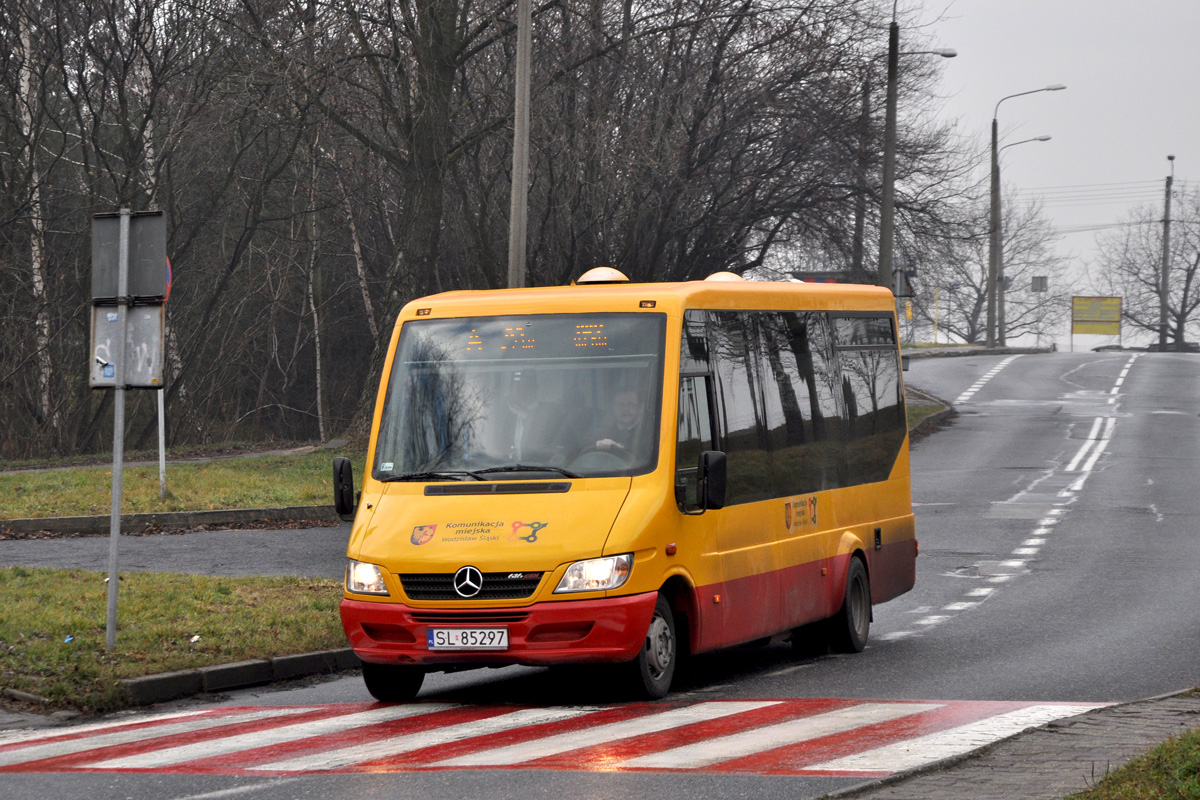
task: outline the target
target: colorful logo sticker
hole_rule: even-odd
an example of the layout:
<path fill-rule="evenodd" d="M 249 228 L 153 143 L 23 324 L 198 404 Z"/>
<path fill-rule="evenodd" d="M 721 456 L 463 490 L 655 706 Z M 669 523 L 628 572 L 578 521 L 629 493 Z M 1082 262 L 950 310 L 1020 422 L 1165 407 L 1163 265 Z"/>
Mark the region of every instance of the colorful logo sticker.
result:
<path fill-rule="evenodd" d="M 817 497 L 814 495 L 809 498 L 809 511 L 812 525 L 816 527 L 818 518 L 817 511 Z"/>
<path fill-rule="evenodd" d="M 788 501 L 785 505 L 785 526 L 787 530 L 790 530 L 792 526 L 792 503 Z"/>
<path fill-rule="evenodd" d="M 422 545 L 427 543 L 433 539 L 437 526 L 437 524 L 427 525 L 414 527 L 410 539 L 411 543 L 415 545 Z"/>
<path fill-rule="evenodd" d="M 522 540 L 528 542 L 533 543 L 537 541 L 537 535 L 539 531 L 546 527 L 549 523 L 539 522 L 526 522 L 516 521 L 512 523 L 512 532 L 510 536 L 510 541 Z M 529 528 L 529 533 L 526 535 L 520 535 L 522 528 Z"/>

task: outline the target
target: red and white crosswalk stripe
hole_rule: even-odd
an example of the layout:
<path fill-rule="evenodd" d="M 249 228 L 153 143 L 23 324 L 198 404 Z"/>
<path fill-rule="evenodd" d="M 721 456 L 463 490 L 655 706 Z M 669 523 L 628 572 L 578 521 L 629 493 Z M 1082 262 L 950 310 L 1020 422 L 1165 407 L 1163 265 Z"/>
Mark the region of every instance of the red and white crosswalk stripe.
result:
<path fill-rule="evenodd" d="M 241 774 L 245 775 L 509 768 L 623 771 L 705 771 L 748 774 L 881 776 L 959 755 L 1032 727 L 1099 707 L 1093 704 L 950 701 L 872 701 L 837 699 L 763 699 L 628 704 L 619 706 L 522 708 L 424 703 L 393 705 L 358 703 L 294 707 L 227 707 L 87 725 L 51 734 L 41 731 L 0 737 L 0 772 L 106 771 Z"/>

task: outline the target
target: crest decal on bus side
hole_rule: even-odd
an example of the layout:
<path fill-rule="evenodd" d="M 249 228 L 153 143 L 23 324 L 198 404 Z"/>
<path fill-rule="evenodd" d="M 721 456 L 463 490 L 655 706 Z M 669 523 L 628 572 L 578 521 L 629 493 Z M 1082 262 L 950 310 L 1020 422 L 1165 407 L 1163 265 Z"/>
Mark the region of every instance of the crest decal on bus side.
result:
<path fill-rule="evenodd" d="M 413 530 L 410 539 L 411 543 L 415 545 L 422 545 L 427 543 L 433 539 L 437 526 L 437 524 L 432 525 L 416 526 Z"/>

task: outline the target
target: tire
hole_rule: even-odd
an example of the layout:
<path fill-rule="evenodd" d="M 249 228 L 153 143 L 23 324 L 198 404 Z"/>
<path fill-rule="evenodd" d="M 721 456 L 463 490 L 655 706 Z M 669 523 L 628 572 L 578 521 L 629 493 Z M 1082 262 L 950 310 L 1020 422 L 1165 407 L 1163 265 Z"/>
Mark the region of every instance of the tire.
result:
<path fill-rule="evenodd" d="M 379 701 L 393 703 L 410 701 L 417 695 L 422 685 L 426 670 L 419 667 L 404 665 L 385 665 L 363 662 L 362 667 L 363 679 L 369 693 Z"/>
<path fill-rule="evenodd" d="M 642 698 L 659 700 L 668 694 L 679 660 L 679 640 L 675 628 L 674 615 L 666 596 L 659 594 L 643 646 L 637 657 L 630 665 L 633 693 Z"/>
<path fill-rule="evenodd" d="M 852 557 L 849 566 L 842 608 L 830 621 L 830 642 L 835 652 L 846 653 L 860 653 L 865 647 L 868 639 L 871 617 L 870 587 L 865 567 L 859 558 Z"/>

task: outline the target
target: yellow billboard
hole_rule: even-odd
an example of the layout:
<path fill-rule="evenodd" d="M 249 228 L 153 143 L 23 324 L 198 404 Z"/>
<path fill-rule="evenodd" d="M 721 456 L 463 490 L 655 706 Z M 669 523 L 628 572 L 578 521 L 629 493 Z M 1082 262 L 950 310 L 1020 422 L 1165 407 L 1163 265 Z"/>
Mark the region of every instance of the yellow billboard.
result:
<path fill-rule="evenodd" d="M 1122 297 L 1097 297 L 1075 296 L 1072 299 L 1072 334 L 1121 335 L 1121 309 Z"/>

